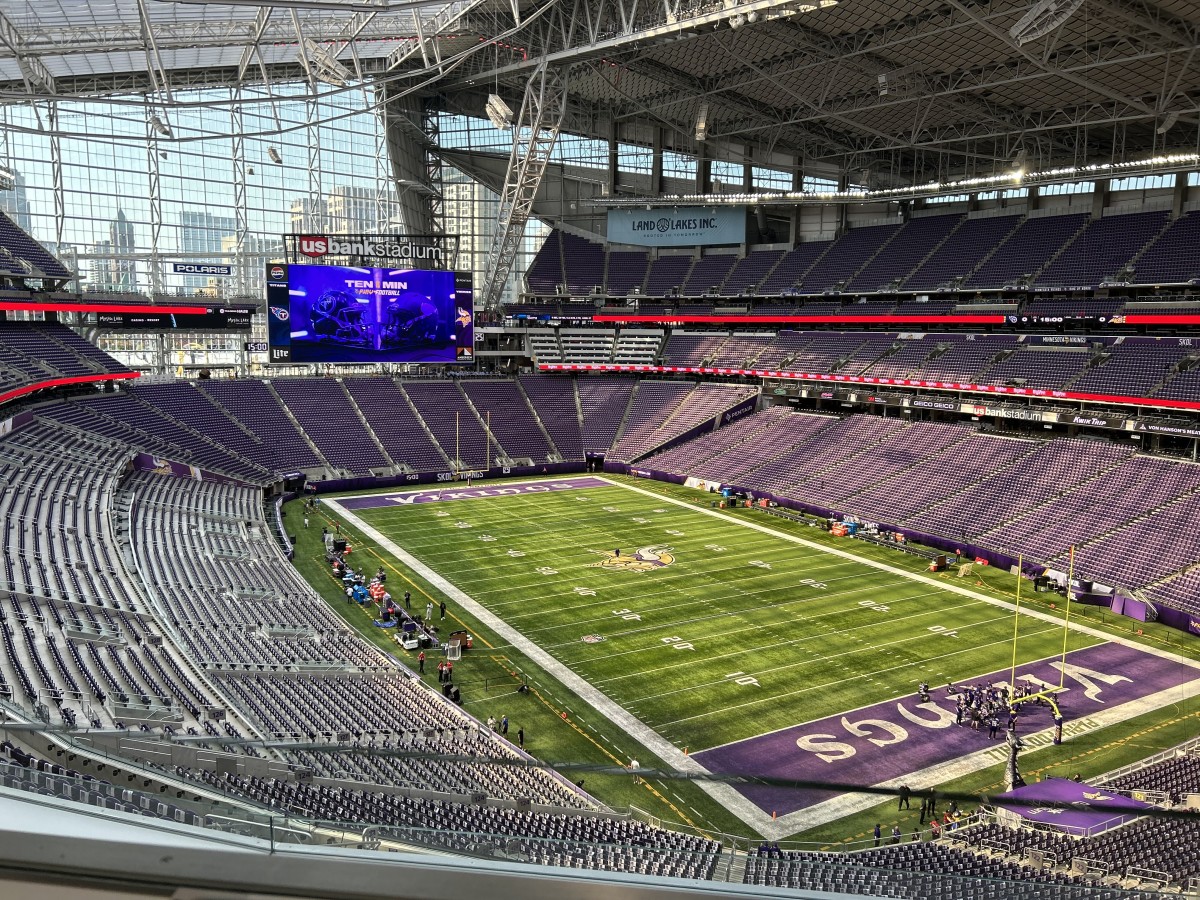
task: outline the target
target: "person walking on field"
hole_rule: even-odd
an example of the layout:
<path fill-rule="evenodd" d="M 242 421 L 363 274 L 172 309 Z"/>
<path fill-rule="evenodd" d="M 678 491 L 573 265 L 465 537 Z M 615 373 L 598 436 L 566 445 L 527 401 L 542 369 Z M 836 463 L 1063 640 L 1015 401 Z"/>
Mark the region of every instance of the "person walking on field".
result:
<path fill-rule="evenodd" d="M 424 650 L 420 651 L 418 657 L 419 671 L 422 675 L 424 673 L 424 669 L 426 657 Z"/>

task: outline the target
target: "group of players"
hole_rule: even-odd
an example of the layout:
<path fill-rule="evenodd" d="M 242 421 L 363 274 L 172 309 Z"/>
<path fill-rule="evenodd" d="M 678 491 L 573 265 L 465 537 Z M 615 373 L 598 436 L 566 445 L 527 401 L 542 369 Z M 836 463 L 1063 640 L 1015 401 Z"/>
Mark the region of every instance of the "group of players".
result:
<path fill-rule="evenodd" d="M 987 728 L 990 740 L 998 738 L 1002 723 L 1008 732 L 1015 733 L 1019 716 L 1019 703 L 1037 692 L 1029 685 L 1018 685 L 1010 692 L 1009 685 L 989 682 L 984 685 L 969 684 L 960 686 L 948 682 L 946 686 L 946 696 L 956 702 L 956 724 L 970 727 L 977 732 Z M 918 686 L 918 696 L 922 702 L 929 702 L 930 694 L 928 682 L 921 682 Z M 1039 705 L 1043 702 L 1040 697 L 1036 701 Z"/>

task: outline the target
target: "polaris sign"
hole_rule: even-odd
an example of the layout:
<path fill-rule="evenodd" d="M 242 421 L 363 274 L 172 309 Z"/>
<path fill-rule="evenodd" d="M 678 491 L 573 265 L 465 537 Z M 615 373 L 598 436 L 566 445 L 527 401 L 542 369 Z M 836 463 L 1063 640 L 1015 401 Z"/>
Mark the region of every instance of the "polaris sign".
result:
<path fill-rule="evenodd" d="M 223 264 L 195 263 L 172 263 L 172 271 L 176 274 L 228 277 L 233 275 L 233 265 Z"/>
<path fill-rule="evenodd" d="M 609 243 L 628 244 L 643 246 L 668 247 L 742 244 L 746 238 L 746 210 L 738 207 L 672 207 L 646 210 L 628 209 L 613 209 L 608 211 L 607 226 L 607 239 Z"/>
<path fill-rule="evenodd" d="M 311 235 L 300 235 L 295 239 L 298 252 L 312 259 L 318 259 L 329 256 L 398 261 L 416 261 L 444 265 L 443 247 L 417 244 L 407 240 L 390 237 Z"/>

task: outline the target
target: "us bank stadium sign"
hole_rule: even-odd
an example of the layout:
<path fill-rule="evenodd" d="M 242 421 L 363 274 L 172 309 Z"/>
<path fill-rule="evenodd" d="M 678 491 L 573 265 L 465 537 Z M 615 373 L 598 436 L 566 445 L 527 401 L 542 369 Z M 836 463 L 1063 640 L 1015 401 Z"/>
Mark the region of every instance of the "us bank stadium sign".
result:
<path fill-rule="evenodd" d="M 427 268 L 444 269 L 453 267 L 458 251 L 458 236 L 432 235 L 298 234 L 284 235 L 285 248 L 289 262 L 366 264 L 375 263 L 408 265 L 415 264 L 414 268 Z"/>
<path fill-rule="evenodd" d="M 746 236 L 746 211 L 741 207 L 670 207 L 645 210 L 625 209 L 612 209 L 608 211 L 607 226 L 607 240 L 612 243 L 659 247 L 689 247 L 715 245 L 727 245 L 744 243 Z"/>

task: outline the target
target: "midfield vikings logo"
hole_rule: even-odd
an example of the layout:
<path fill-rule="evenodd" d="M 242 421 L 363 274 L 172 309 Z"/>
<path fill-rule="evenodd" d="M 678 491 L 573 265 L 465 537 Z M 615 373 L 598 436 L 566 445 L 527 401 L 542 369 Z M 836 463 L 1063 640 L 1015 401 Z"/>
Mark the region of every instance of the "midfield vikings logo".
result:
<path fill-rule="evenodd" d="M 671 565 L 676 560 L 669 546 L 650 546 L 637 549 L 633 555 L 623 554 L 618 550 L 612 551 L 592 551 L 605 556 L 603 561 L 586 566 L 617 570 L 640 572 L 645 572 Z"/>

